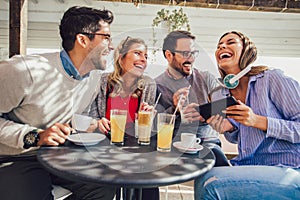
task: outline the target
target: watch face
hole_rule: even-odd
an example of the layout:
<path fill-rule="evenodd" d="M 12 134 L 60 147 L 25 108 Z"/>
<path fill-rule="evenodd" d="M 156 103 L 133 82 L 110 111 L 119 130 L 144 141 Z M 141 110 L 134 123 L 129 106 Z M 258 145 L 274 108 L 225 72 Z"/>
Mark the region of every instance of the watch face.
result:
<path fill-rule="evenodd" d="M 23 140 L 24 144 L 23 148 L 24 147 L 25 149 L 29 149 L 28 148 L 37 146 L 37 144 L 39 140 L 39 132 L 38 134 L 37 130 L 33 130 L 31 131 L 25 135 Z"/>
<path fill-rule="evenodd" d="M 26 141 L 29 145 L 34 144 L 36 139 L 35 134 L 31 133 L 29 134 L 27 134 L 26 139 Z"/>

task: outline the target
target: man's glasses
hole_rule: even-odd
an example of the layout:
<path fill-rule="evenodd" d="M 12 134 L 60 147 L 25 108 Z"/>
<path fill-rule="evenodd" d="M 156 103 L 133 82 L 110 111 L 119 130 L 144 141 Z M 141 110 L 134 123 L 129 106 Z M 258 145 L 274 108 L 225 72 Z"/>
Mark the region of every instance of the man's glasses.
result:
<path fill-rule="evenodd" d="M 190 51 L 186 51 L 174 50 L 173 53 L 177 53 L 181 54 L 183 58 L 190 58 L 192 55 L 195 59 L 199 54 L 199 50 Z"/>
<path fill-rule="evenodd" d="M 103 36 L 110 41 L 111 41 L 111 35 L 110 34 L 98 33 L 92 33 L 82 32 L 78 34 L 91 35 L 99 35 Z"/>

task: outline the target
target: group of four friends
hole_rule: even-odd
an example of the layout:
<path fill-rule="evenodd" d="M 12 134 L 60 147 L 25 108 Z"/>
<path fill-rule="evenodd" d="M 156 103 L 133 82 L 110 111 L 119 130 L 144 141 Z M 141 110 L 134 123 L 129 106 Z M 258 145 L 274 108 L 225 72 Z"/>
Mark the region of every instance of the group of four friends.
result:
<path fill-rule="evenodd" d="M 190 124 L 181 123 L 180 117 L 176 117 L 174 135 L 187 130 L 194 133 L 203 140 L 203 144 L 211 148 L 216 158 L 215 168 L 195 180 L 195 199 L 295 199 L 300 196 L 300 84 L 295 80 L 286 76 L 279 70 L 262 66 L 251 66 L 257 58 L 257 50 L 254 43 L 245 35 L 239 32 L 233 31 L 223 34 L 219 40 L 215 54 L 221 81 L 229 74 L 238 74 L 250 65 L 251 70 L 240 78 L 236 88 L 229 88 L 208 72 L 200 71 L 193 66 L 196 57 L 199 52 L 196 48 L 195 37 L 188 31 L 171 31 L 164 39 L 162 50 L 168 65 L 166 70 L 154 80 L 143 74 L 147 66 L 147 46 L 143 39 L 127 37 L 115 48 L 112 46 L 110 26 L 113 21 L 113 14 L 110 10 L 76 6 L 68 9 L 64 14 L 59 27 L 63 50 L 57 53 L 50 53 L 22 56 L 15 56 L 0 63 L 0 116 L 0 153 L 1 157 L 0 172 L 0 187 L 1 199 L 8 200 L 29 199 L 33 200 L 52 199 L 52 184 L 59 185 L 73 192 L 67 199 L 114 199 L 115 187 L 85 184 L 58 177 L 45 170 L 34 157 L 39 146 L 45 145 L 56 146 L 64 143 L 71 132 L 70 121 L 74 113 L 86 114 L 96 119 L 95 130 L 108 135 L 110 130 L 110 110 L 115 108 L 128 110 L 126 129 L 128 133 L 132 130 L 136 113 L 139 109 L 152 110 L 157 94 L 162 94 L 156 109 L 160 112 L 173 113 L 182 95 L 189 98 L 191 111 L 196 106 L 228 96 L 234 96 L 239 104 L 226 108 L 227 119 L 218 114 L 205 121 L 197 112 L 192 112 L 189 118 Z M 228 162 L 220 148 L 219 134 L 224 134 L 227 140 L 238 145 L 238 156 Z M 114 49 L 114 71 L 110 73 L 102 73 L 106 68 L 106 57 Z M 159 199 L 158 188 L 143 189 L 143 199 Z M 15 155 L 12 161 L 10 155 Z"/>

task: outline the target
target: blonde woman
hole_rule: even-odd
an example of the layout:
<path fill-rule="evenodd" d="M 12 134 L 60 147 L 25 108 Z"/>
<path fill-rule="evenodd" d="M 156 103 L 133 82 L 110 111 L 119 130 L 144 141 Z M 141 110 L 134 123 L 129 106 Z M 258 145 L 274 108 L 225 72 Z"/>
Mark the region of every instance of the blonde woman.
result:
<path fill-rule="evenodd" d="M 127 129 L 126 133 L 132 135 L 130 132 L 134 126 L 135 113 L 140 109 L 151 109 L 150 105 L 154 104 L 156 92 L 156 84 L 151 78 L 143 74 L 147 66 L 147 47 L 142 39 L 128 37 L 121 42 L 115 50 L 114 57 L 114 71 L 111 73 L 104 73 L 101 77 L 101 82 L 100 91 L 96 99 L 93 103 L 90 110 L 89 115 L 94 118 L 98 119 L 98 129 L 102 132 L 106 134 L 110 131 L 110 109 L 119 109 L 128 110 L 126 129 Z"/>
<path fill-rule="evenodd" d="M 93 103 L 90 110 L 89 115 L 98 120 L 98 128 L 102 133 L 109 134 L 110 128 L 110 109 L 120 109 L 128 111 L 125 135 L 128 137 L 134 137 L 134 125 L 135 115 L 139 109 L 145 110 L 149 110 L 153 109 L 153 104 L 155 103 L 156 85 L 153 79 L 143 74 L 147 66 L 147 46 L 142 39 L 128 37 L 122 41 L 115 50 L 114 57 L 114 72 L 110 73 L 104 73 L 101 77 L 101 82 L 100 91 L 96 99 Z M 142 190 L 143 199 L 155 200 L 159 198 L 159 192 L 158 188 L 148 188 Z"/>

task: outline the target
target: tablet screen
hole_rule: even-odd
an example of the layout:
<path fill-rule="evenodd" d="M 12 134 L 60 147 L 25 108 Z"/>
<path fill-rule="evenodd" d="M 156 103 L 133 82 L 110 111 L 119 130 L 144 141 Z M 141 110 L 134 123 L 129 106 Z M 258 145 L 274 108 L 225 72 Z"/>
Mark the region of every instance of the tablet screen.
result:
<path fill-rule="evenodd" d="M 199 106 L 199 110 L 200 114 L 205 120 L 209 119 L 212 115 L 214 115 L 218 114 L 224 117 L 226 117 L 224 113 L 222 113 L 222 110 L 224 110 L 228 107 L 233 105 L 237 105 L 238 103 L 234 97 L 231 96 L 215 101 L 205 104 Z"/>

